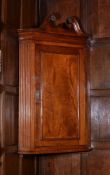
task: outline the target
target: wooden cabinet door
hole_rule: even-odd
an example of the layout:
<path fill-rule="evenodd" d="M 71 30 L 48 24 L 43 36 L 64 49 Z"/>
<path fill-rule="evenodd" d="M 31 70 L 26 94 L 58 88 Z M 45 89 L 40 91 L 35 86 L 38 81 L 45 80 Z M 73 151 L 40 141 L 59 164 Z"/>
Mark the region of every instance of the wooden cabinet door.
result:
<path fill-rule="evenodd" d="M 84 115 L 85 117 L 85 78 L 84 61 L 83 52 L 80 50 L 74 48 L 70 48 L 54 46 L 39 46 L 36 50 L 36 70 L 40 68 L 39 72 L 36 71 L 36 77 L 40 80 L 40 84 L 38 80 L 39 88 L 37 84 L 36 90 L 37 93 L 40 92 L 39 96 L 35 98 L 37 98 L 36 104 L 37 108 L 36 116 L 38 125 L 37 128 L 36 146 L 39 146 L 39 143 L 41 146 L 54 145 L 72 145 L 76 144 L 79 145 L 82 138 L 80 138 L 80 130 L 82 119 L 85 120 Z M 36 82 L 37 83 L 37 79 Z"/>
<path fill-rule="evenodd" d="M 86 66 L 85 52 L 83 47 L 69 47 L 55 44 L 51 45 L 45 44 L 36 44 L 29 42 L 24 42 L 23 47 L 21 45 L 21 61 L 20 65 L 21 69 L 20 79 L 22 88 L 21 87 L 22 93 L 20 90 L 20 106 L 23 110 L 20 110 L 21 114 L 20 119 L 20 128 L 19 132 L 20 144 L 20 151 L 25 152 L 42 153 L 79 151 L 87 149 L 88 144 L 87 135 L 88 128 L 87 123 L 86 98 L 86 83 L 85 64 Z M 25 112 L 25 118 L 23 116 Z M 22 67 L 25 66 L 25 68 Z"/>

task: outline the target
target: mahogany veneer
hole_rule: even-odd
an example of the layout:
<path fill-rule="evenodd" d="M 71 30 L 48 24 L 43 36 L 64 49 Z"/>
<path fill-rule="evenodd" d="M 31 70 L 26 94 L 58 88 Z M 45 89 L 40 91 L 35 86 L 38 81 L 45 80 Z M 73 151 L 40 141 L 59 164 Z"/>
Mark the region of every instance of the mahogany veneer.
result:
<path fill-rule="evenodd" d="M 87 39 L 86 35 L 79 30 L 74 29 L 73 31 L 69 31 L 65 29 L 61 29 L 58 27 L 54 28 L 49 26 L 44 30 L 44 26 L 42 26 L 41 29 L 34 29 L 20 30 L 19 34 L 20 36 L 20 58 L 19 67 L 20 65 L 19 84 L 20 82 L 19 89 L 19 152 L 26 154 L 33 154 L 71 152 L 76 152 L 85 151 L 89 150 L 89 138 L 88 117 L 87 92 L 87 77 L 86 73 L 87 65 Z"/>

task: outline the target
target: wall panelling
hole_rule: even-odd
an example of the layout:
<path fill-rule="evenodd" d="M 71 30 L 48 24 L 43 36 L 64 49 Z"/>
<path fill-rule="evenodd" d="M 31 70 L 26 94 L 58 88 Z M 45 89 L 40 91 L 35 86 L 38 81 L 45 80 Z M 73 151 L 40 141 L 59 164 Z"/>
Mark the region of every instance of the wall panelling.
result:
<path fill-rule="evenodd" d="M 12 1 L 2 0 L 2 16 L 1 18 L 4 25 L 4 30 L 1 37 L 1 45 L 3 53 L 4 65 L 4 73 L 0 82 L 1 82 L 0 109 L 1 110 L 0 117 L 0 136 L 1 147 L 6 147 L 5 154 L 3 154 L 0 161 L 1 161 L 0 171 L 1 175 L 30 175 L 28 174 L 37 175 L 73 175 L 106 175 L 110 174 L 110 133 L 109 129 L 110 125 L 110 105 L 109 107 L 110 101 L 110 60 L 109 62 L 110 50 L 109 48 L 110 44 L 110 12 L 109 14 L 110 6 L 110 0 L 59 0 L 40 0 L 39 2 L 34 0 L 30 0 Z M 13 136 L 13 130 L 17 131 L 15 127 L 17 124 L 14 119 L 17 118 L 16 110 L 17 106 L 17 93 L 12 94 L 13 88 L 14 86 L 17 90 L 18 76 L 17 68 L 18 64 L 18 46 L 15 29 L 20 28 L 25 28 L 35 26 L 37 25 L 37 21 L 41 22 L 47 15 L 56 11 L 60 11 L 62 16 L 63 21 L 67 16 L 71 15 L 75 15 L 81 17 L 83 25 L 87 32 L 93 35 L 93 38 L 98 38 L 93 41 L 91 45 L 90 59 L 91 89 L 90 93 L 91 97 L 91 134 L 92 142 L 94 149 L 90 153 L 75 154 L 45 155 L 37 157 L 29 156 L 18 156 L 16 147 L 17 139 L 16 133 L 10 140 L 8 134 Z M 4 115 L 5 108 L 4 103 L 8 106 L 6 110 L 8 115 Z M 3 126 L 6 126 L 7 130 L 9 133 L 3 130 Z M 8 93 L 10 88 L 11 94 Z M 7 76 L 9 73 L 9 78 Z M 14 121 L 15 126 L 13 124 Z M 15 168 L 12 166 L 13 164 Z"/>

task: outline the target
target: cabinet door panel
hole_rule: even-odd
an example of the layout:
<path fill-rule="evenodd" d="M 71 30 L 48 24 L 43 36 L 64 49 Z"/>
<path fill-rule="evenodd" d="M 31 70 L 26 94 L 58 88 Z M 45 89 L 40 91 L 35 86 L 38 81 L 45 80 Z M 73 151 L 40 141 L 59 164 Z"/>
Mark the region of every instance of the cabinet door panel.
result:
<path fill-rule="evenodd" d="M 41 145 L 41 146 L 50 145 L 55 145 L 59 144 L 62 145 L 66 145 L 71 144 L 69 145 L 79 144 L 80 136 L 80 132 L 79 127 L 81 127 L 80 123 L 83 118 L 82 113 L 84 116 L 85 108 L 85 89 L 84 66 L 84 58 L 80 56 L 80 51 L 74 48 L 55 47 L 53 46 L 49 47 L 43 46 L 37 46 L 36 61 L 36 71 L 37 83 L 36 87 L 40 92 L 39 101 L 38 98 L 36 106 L 37 111 L 36 116 L 37 114 L 37 131 L 36 146 Z M 80 75 L 80 70 L 84 72 Z M 82 94 L 80 96 L 80 89 Z M 79 103 L 82 103 L 81 107 Z M 39 81 L 40 78 L 40 83 Z M 81 85 L 81 90 L 80 88 Z"/>
<path fill-rule="evenodd" d="M 79 128 L 78 130 L 79 122 L 79 115 L 78 117 L 79 111 L 78 105 L 79 91 L 79 67 L 78 60 L 79 62 L 78 56 L 74 55 L 53 54 L 51 53 L 44 53 L 42 56 L 42 110 L 42 121 L 43 135 L 43 139 L 66 139 L 78 138 L 79 134 Z"/>

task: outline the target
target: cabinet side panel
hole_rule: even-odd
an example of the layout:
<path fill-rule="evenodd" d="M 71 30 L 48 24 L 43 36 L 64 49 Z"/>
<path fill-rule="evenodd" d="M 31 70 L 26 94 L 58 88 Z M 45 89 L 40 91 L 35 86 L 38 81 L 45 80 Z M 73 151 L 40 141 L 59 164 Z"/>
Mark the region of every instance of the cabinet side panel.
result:
<path fill-rule="evenodd" d="M 29 149 L 33 147 L 34 145 L 34 44 L 31 42 L 26 42 L 28 43 L 22 42 L 20 44 L 20 72 L 19 76 L 20 82 L 19 87 L 19 146 L 20 150 L 23 149 Z"/>

